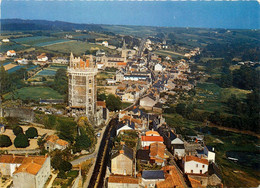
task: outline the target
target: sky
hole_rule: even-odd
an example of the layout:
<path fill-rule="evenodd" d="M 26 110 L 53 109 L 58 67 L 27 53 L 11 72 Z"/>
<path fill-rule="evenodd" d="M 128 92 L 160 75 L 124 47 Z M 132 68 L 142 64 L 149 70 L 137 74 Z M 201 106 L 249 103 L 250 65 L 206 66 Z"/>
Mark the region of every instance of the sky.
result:
<path fill-rule="evenodd" d="M 116 25 L 138 25 L 153 26 L 176 27 L 192 27 L 215 28 L 240 29 L 260 29 L 260 4 L 255 0 L 241 1 L 197 0 L 199 1 L 192 0 L 185 1 L 177 0 L 171 1 L 129 0 L 72 0 L 2 0 L 1 5 L 1 18 L 37 19 L 54 21 L 55 20 L 77 23 L 111 24 Z"/>

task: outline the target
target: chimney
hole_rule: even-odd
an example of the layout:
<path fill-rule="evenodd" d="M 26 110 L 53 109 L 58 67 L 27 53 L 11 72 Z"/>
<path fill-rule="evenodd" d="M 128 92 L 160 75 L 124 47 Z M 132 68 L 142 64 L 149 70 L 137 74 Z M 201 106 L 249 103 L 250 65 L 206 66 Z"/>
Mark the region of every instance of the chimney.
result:
<path fill-rule="evenodd" d="M 213 153 L 214 151 L 214 146 L 212 149 Z"/>
<path fill-rule="evenodd" d="M 124 150 L 120 150 L 119 152 L 120 154 L 124 154 Z"/>
<path fill-rule="evenodd" d="M 120 141 L 120 145 L 125 145 L 125 142 L 124 141 Z"/>

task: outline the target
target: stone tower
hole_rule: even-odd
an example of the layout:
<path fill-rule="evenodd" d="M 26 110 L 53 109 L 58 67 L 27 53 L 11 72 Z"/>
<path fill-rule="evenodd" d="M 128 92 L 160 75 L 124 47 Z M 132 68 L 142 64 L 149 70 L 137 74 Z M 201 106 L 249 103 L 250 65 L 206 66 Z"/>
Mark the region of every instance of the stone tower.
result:
<path fill-rule="evenodd" d="M 68 99 L 69 103 L 69 107 L 72 113 L 78 116 L 86 115 L 88 118 L 92 123 L 96 122 L 96 115 L 95 117 L 96 112 L 97 90 L 97 86 L 96 88 L 97 83 L 96 81 L 97 69 L 93 62 L 93 59 L 91 55 L 87 60 L 83 61 L 80 57 L 76 58 L 75 56 L 75 59 L 72 53 L 71 53 L 70 57 L 70 61 L 68 69 L 69 83 L 69 94 Z"/>

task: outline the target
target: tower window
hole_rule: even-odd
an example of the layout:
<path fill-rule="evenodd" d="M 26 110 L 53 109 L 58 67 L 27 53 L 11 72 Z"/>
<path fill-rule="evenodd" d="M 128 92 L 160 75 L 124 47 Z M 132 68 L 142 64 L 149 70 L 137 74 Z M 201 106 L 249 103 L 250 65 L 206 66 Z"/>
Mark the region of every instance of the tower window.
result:
<path fill-rule="evenodd" d="M 89 89 L 89 93 L 91 93 L 91 89 Z"/>

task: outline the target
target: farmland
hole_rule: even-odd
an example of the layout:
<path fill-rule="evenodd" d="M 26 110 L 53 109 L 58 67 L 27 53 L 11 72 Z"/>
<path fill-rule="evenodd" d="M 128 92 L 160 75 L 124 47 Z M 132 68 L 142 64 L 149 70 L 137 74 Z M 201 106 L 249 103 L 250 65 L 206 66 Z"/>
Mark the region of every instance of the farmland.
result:
<path fill-rule="evenodd" d="M 27 100 L 25 99 L 33 100 L 48 99 L 52 98 L 53 99 L 61 99 L 64 97 L 56 91 L 48 87 L 34 87 L 30 86 L 32 87 L 26 87 L 16 90 L 16 94 L 15 94 L 18 99 Z M 5 95 L 4 96 L 5 99 L 9 99 L 12 97 L 10 93 Z"/>
<path fill-rule="evenodd" d="M 227 102 L 228 98 L 233 94 L 234 94 L 239 98 L 243 98 L 245 99 L 247 94 L 251 92 L 250 91 L 234 88 L 221 88 L 217 85 L 212 83 L 203 82 L 205 83 L 198 83 L 196 89 L 196 95 L 194 100 L 199 101 L 200 101 L 197 108 L 201 110 L 211 112 L 218 111 L 225 112 L 227 109 L 224 103 Z"/>
<path fill-rule="evenodd" d="M 87 50 L 95 50 L 102 49 L 108 52 L 108 51 L 112 51 L 108 48 L 104 47 L 100 45 L 92 44 L 87 42 L 77 41 L 71 41 L 73 42 L 58 44 L 52 44 L 54 45 L 44 47 L 44 49 L 46 49 L 52 51 L 65 53 L 69 53 L 71 52 L 76 55 L 80 55 L 84 54 Z"/>

